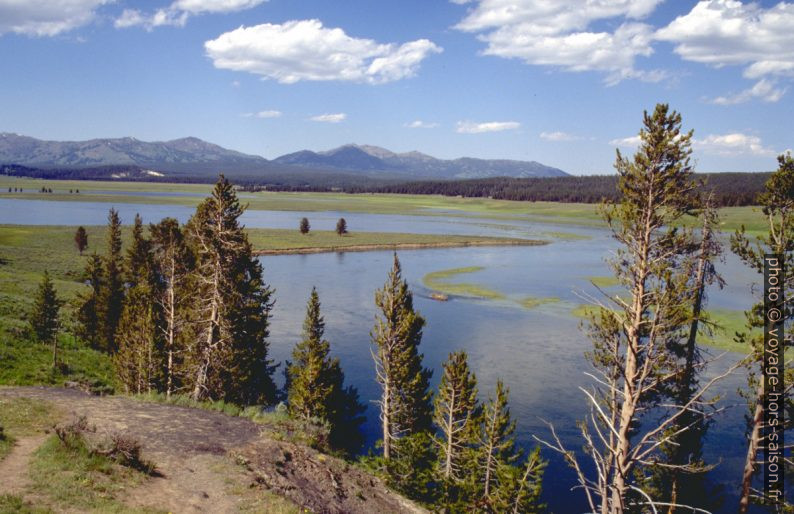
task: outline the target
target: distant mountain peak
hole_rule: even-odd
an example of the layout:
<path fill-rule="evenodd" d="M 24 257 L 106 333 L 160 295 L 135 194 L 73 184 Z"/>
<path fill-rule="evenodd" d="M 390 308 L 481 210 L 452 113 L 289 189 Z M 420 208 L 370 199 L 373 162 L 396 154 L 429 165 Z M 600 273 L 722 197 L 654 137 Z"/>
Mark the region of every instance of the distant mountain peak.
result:
<path fill-rule="evenodd" d="M 349 172 L 369 173 L 376 171 L 386 173 L 397 173 L 419 179 L 460 178 L 479 178 L 499 176 L 522 177 L 563 176 L 568 174 L 563 171 L 534 161 L 524 161 L 501 159 L 481 159 L 465 157 L 452 160 L 444 160 L 416 151 L 397 153 L 378 146 L 362 144 L 347 144 L 332 149 L 316 152 L 305 150 L 284 155 L 273 160 L 277 163 L 320 169 L 339 170 Z"/>
<path fill-rule="evenodd" d="M 10 164 L 48 168 L 74 168 L 104 166 L 130 166 L 157 172 L 196 173 L 242 172 L 255 175 L 266 168 L 281 167 L 283 173 L 294 174 L 318 170 L 322 173 L 333 171 L 380 178 L 417 180 L 428 179 L 484 178 L 497 176 L 516 177 L 567 176 L 564 171 L 533 161 L 493 160 L 464 157 L 452 160 L 439 159 L 417 151 L 397 153 L 382 147 L 363 144 L 349 144 L 321 152 L 303 150 L 281 156 L 271 161 L 259 156 L 234 151 L 192 136 L 167 141 L 147 142 L 131 137 L 96 139 L 85 141 L 46 141 L 26 136 L 5 132 L 0 134 L 0 164 Z"/>
<path fill-rule="evenodd" d="M 53 167 L 60 166 L 77 167 L 115 165 L 135 165 L 150 169 L 167 169 L 175 165 L 204 164 L 208 163 L 259 164 L 267 162 L 263 157 L 245 154 L 223 148 L 195 137 L 189 137 L 161 142 L 145 142 L 132 137 L 93 139 L 85 141 L 47 141 L 14 134 L 4 133 L 0 139 L 0 163 Z"/>

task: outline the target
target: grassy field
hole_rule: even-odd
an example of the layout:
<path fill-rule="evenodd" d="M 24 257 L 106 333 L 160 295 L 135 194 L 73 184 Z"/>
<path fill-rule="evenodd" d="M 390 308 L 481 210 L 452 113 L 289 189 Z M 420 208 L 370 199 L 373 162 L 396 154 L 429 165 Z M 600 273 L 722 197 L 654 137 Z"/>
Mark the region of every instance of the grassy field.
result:
<path fill-rule="evenodd" d="M 304 211 L 335 211 L 365 213 L 440 216 L 450 215 L 509 220 L 524 220 L 584 226 L 604 226 L 594 204 L 546 202 L 525 202 L 479 198 L 464 198 L 428 195 L 260 192 L 256 193 L 243 193 L 241 200 L 255 210 Z M 46 200 L 131 203 L 175 204 L 195 206 L 202 197 L 178 196 L 146 196 L 145 193 L 160 193 L 177 192 L 209 195 L 211 185 L 131 182 L 75 181 L 61 181 L 8 177 L 0 177 L 0 198 L 20 198 Z M 723 231 L 732 232 L 744 224 L 752 234 L 764 230 L 764 218 L 757 207 L 729 207 L 720 209 Z M 7 193 L 8 187 L 25 189 L 23 193 Z M 53 189 L 53 193 L 37 193 L 42 186 Z M 80 189 L 80 194 L 69 194 L 70 190 Z M 119 194 L 137 192 L 142 194 Z"/>
<path fill-rule="evenodd" d="M 73 238 L 77 227 L 0 225 L 0 383 L 16 385 L 46 384 L 60 385 L 68 381 L 77 381 L 98 392 L 106 392 L 117 389 L 112 362 L 109 356 L 86 347 L 70 335 L 77 294 L 86 288 L 81 279 L 89 253 L 95 251 L 103 254 L 106 228 L 99 226 L 86 227 L 90 246 L 82 257 L 74 246 Z M 247 232 L 254 248 L 261 251 L 290 252 L 301 249 L 321 251 L 366 245 L 388 248 L 400 247 L 404 245 L 447 245 L 527 243 L 525 239 L 513 241 L 495 238 L 382 233 L 352 233 L 341 237 L 330 231 L 316 231 L 302 236 L 297 230 L 252 229 Z M 59 337 L 59 359 L 63 365 L 53 370 L 51 346 L 33 341 L 26 319 L 44 270 L 49 270 L 60 298 L 66 301 L 62 313 L 63 331 Z M 129 241 L 131 229 L 125 225 L 123 232 L 125 248 Z"/>
<path fill-rule="evenodd" d="M 17 320 L 23 319 L 37 288 L 44 270 L 48 270 L 61 297 L 71 299 L 84 287 L 80 281 L 89 254 L 94 251 L 103 254 L 106 228 L 101 226 L 86 226 L 89 242 L 89 249 L 81 257 L 74 245 L 73 238 L 77 227 L 0 225 L 0 319 Z M 452 245 L 483 244 L 538 244 L 532 241 L 472 236 L 447 236 L 420 234 L 380 233 L 352 233 L 341 237 L 331 231 L 316 231 L 303 236 L 296 230 L 270 229 L 248 229 L 248 235 L 255 251 L 290 251 L 298 249 L 339 249 L 350 246 L 370 245 L 388 247 L 404 245 L 423 245 L 446 244 Z M 123 237 L 126 246 L 130 238 L 131 228 L 124 226 Z"/>

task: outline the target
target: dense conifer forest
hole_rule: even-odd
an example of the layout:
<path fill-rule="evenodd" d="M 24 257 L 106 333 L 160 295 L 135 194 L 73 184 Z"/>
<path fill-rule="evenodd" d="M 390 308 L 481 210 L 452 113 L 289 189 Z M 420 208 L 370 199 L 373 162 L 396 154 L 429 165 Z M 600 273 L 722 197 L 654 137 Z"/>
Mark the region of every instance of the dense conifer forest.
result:
<path fill-rule="evenodd" d="M 348 192 L 355 193 L 435 194 L 448 196 L 479 197 L 508 200 L 597 203 L 603 200 L 618 201 L 621 195 L 618 187 L 618 175 L 595 175 L 593 176 L 579 176 L 536 178 L 494 178 L 448 181 L 419 181 L 378 186 L 360 185 L 344 189 Z M 716 207 L 752 205 L 769 177 L 770 173 L 710 173 L 696 175 L 696 179 L 704 181 L 701 190 L 712 192 Z"/>

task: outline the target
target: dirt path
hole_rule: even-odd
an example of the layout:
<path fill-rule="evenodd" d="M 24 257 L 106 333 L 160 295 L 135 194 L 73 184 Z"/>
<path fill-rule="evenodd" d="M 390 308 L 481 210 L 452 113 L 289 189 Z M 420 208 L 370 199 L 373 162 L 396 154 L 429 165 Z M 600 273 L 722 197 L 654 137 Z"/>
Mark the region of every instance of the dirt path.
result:
<path fill-rule="evenodd" d="M 50 402 L 64 412 L 77 416 L 84 415 L 99 433 L 121 432 L 142 442 L 144 457 L 154 462 L 163 477 L 151 479 L 136 490 L 130 491 L 128 504 L 162 509 L 171 512 L 240 512 L 243 503 L 251 501 L 250 494 L 229 492 L 257 488 L 275 493 L 312 512 L 331 513 L 380 513 L 425 512 L 386 488 L 380 481 L 338 459 L 324 455 L 310 448 L 274 440 L 263 434 L 263 427 L 249 420 L 204 410 L 144 402 L 121 396 L 97 397 L 76 390 L 39 387 L 0 387 L 0 397 L 25 397 Z M 43 439 L 37 438 L 17 447 L 0 465 L 0 476 L 24 477 L 29 456 Z M 246 466 L 230 465 L 232 454 Z M 24 478 L 17 478 L 20 484 L 24 487 Z"/>
<path fill-rule="evenodd" d="M 23 492 L 30 483 L 28 472 L 28 466 L 32 456 L 35 451 L 46 439 L 46 435 L 35 435 L 35 436 L 19 438 L 15 441 L 15 445 L 9 454 L 0 463 L 0 495 L 5 494 L 17 495 Z"/>

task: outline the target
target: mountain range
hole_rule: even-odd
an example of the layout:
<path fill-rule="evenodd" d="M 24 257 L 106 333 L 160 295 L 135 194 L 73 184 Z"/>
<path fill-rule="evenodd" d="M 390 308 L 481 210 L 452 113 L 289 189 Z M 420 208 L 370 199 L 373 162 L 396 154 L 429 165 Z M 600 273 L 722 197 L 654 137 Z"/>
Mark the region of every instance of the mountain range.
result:
<path fill-rule="evenodd" d="M 387 179 L 451 179 L 497 177 L 534 177 L 567 176 L 564 171 L 532 161 L 478 159 L 465 157 L 452 160 L 439 159 L 419 152 L 396 153 L 376 146 L 348 144 L 328 151 L 316 152 L 305 150 L 281 156 L 272 160 L 227 149 L 194 137 L 190 137 L 161 142 L 145 142 L 131 137 L 82 141 L 49 141 L 8 133 L 0 133 L 0 164 L 45 168 L 94 168 L 102 166 L 122 166 L 137 167 L 142 174 L 156 175 L 202 176 L 223 172 L 229 175 L 260 176 L 264 179 L 274 173 L 337 173 Z"/>

